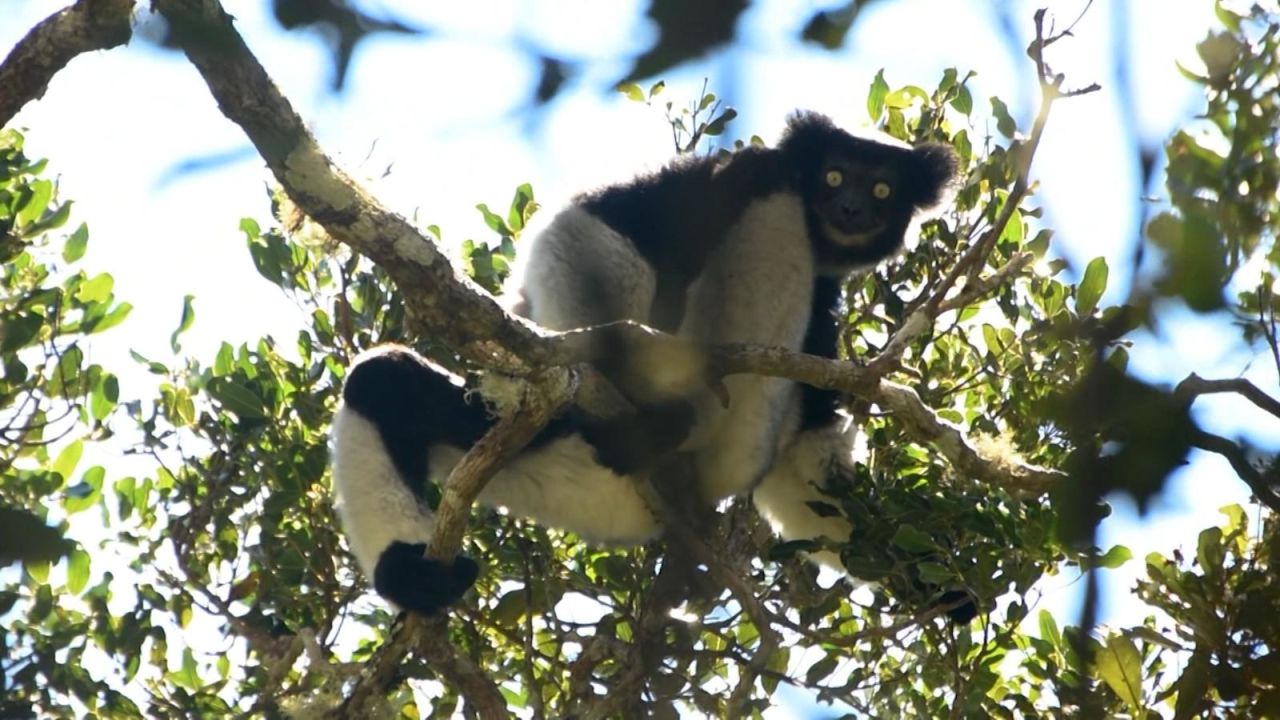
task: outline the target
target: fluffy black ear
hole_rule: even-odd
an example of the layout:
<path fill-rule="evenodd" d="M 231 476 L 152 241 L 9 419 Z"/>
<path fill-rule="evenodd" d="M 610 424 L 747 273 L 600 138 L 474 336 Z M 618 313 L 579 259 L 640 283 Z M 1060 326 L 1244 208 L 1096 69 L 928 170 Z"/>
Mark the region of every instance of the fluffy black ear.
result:
<path fill-rule="evenodd" d="M 847 133 L 841 130 L 826 116 L 812 111 L 798 110 L 788 117 L 786 128 L 778 143 L 778 148 L 790 161 L 794 168 L 802 174 L 811 173 L 829 152 L 833 145 L 838 144 L 838 138 L 847 137 Z"/>
<path fill-rule="evenodd" d="M 955 177 L 959 166 L 959 158 L 952 147 L 939 143 L 924 143 L 914 147 L 911 151 L 913 162 L 911 186 L 912 190 L 912 203 L 918 210 L 935 206 L 942 198 L 945 191 Z"/>

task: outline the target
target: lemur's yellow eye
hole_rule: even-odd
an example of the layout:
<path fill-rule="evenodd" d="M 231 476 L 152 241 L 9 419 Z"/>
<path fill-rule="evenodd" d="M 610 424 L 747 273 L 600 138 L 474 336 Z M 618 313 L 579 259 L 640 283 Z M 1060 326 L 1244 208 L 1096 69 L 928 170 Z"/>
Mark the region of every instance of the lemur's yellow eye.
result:
<path fill-rule="evenodd" d="M 877 182 L 872 189 L 874 197 L 881 200 L 887 199 L 891 194 L 892 191 L 890 185 L 884 182 Z"/>
<path fill-rule="evenodd" d="M 838 187 L 843 183 L 843 174 L 838 170 L 830 170 L 826 173 L 825 180 L 828 186 L 833 188 Z"/>

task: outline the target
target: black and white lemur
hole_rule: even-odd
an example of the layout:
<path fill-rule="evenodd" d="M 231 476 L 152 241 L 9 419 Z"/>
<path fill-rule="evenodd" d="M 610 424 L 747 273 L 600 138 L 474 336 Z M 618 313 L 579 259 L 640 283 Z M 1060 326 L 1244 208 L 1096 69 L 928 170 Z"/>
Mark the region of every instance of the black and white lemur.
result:
<path fill-rule="evenodd" d="M 724 159 L 684 156 L 655 173 L 579 196 L 523 246 L 502 300 L 512 311 L 554 331 L 630 319 L 699 344 L 752 343 L 835 357 L 837 328 L 833 319 L 844 276 L 896 254 L 916 213 L 937 204 L 958 169 L 954 151 L 942 144 L 904 145 L 850 135 L 818 113 L 797 112 L 774 149 L 747 147 Z M 781 379 L 742 374 L 726 378 L 727 406 L 695 368 L 647 367 L 623 356 L 599 364 L 637 408 L 629 418 L 595 421 L 571 410 L 556 420 L 490 480 L 479 502 L 606 544 L 639 544 L 660 535 L 660 524 L 634 485 L 663 453 L 688 452 L 701 503 L 753 492 L 756 505 L 785 539 L 849 537 L 844 519 L 820 517 L 805 503 L 824 499 L 817 487 L 850 457 L 853 433 L 842 428 L 834 394 Z M 340 516 L 357 561 L 383 597 L 405 610 L 431 614 L 456 601 L 475 580 L 478 566 L 465 556 L 443 563 L 423 557 L 433 528 L 433 489 L 493 422 L 483 403 L 405 347 L 383 347 L 360 356 L 349 371 L 333 427 L 333 475 Z"/>

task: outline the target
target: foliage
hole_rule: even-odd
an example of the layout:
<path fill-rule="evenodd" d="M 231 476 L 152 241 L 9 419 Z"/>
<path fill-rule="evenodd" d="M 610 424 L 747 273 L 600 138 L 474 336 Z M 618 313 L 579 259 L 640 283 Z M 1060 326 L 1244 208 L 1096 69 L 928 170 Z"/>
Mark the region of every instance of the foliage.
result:
<path fill-rule="evenodd" d="M 1128 549 L 1091 547 L 1102 496 L 1118 487 L 1148 498 L 1199 437 L 1185 399 L 1127 374 L 1128 333 L 1160 313 L 1158 298 L 1177 298 L 1198 311 L 1227 307 L 1246 342 L 1275 343 L 1277 133 L 1277 17 L 1246 18 L 1221 9 L 1224 29 L 1202 44 L 1209 137 L 1181 131 L 1168 144 L 1169 209 L 1149 222 L 1147 234 L 1162 253 L 1163 270 L 1117 307 L 1105 303 L 1112 270 L 1099 258 L 1072 281 L 1054 256 L 1033 185 L 1018 191 L 1035 133 L 1019 127 L 999 98 L 975 103 L 968 73 L 947 69 L 933 90 L 875 77 L 865 101 L 871 121 L 901 140 L 950 142 L 965 166 L 954 200 L 901 259 L 849 282 L 842 337 L 844 355 L 871 363 L 966 256 L 978 258 L 965 281 L 990 287 L 945 310 L 929 331 L 908 342 L 893 376 L 992 455 L 1075 472 L 1050 503 L 963 476 L 892 416 L 850 398 L 867 440 L 855 472 L 819 510 L 850 516 L 855 528 L 847 544 L 776 544 L 745 502 L 728 507 L 711 542 L 757 600 L 770 628 L 758 627 L 738 596 L 720 587 L 698 594 L 655 632 L 644 607 L 666 549 L 601 550 L 570 536 L 491 512 L 476 512 L 466 550 L 486 571 L 449 623 L 449 641 L 497 685 L 512 708 L 530 717 L 558 716 L 604 707 L 619 715 L 756 715 L 788 684 L 871 717 L 1266 716 L 1280 713 L 1279 586 L 1274 580 L 1280 542 L 1274 514 L 1263 514 L 1253 535 L 1244 508 L 1225 508 L 1226 525 L 1201 532 L 1194 559 L 1150 555 L 1138 593 L 1154 614 L 1135 628 L 1065 627 L 1036 607 L 1035 583 L 1049 574 L 1124 564 Z M 245 219 L 241 228 L 256 270 L 305 309 L 305 326 L 291 342 L 225 343 L 211 359 L 136 359 L 155 380 L 155 397 L 132 400 L 121 415 L 115 377 L 87 360 L 81 343 L 125 319 L 130 306 L 115 300 L 110 276 L 71 271 L 89 237 L 84 225 L 48 247 L 70 212 L 11 130 L 0 136 L 0 257 L 3 261 L 0 412 L 0 561 L 23 564 L 1 576 L 5 693 L 0 715 L 198 716 L 306 714 L 334 708 L 394 623 L 356 570 L 337 529 L 328 494 L 326 432 L 346 365 L 357 352 L 384 341 L 408 342 L 402 302 L 380 269 L 340 248 L 278 195 L 271 224 Z M 520 185 L 506 211 L 477 206 L 495 239 L 464 244 L 462 265 L 484 288 L 498 289 L 537 203 L 530 185 Z M 438 669 L 414 658 L 404 665 L 383 709 L 387 714 L 452 718 L 465 704 Z M 731 132 L 733 116 L 706 90 L 686 111 L 665 110 L 679 151 Z M 834 550 L 853 573 L 878 585 L 857 592 L 844 580 L 824 589 L 798 551 Z M 149 469 L 134 478 L 97 465 L 71 479 L 87 447 L 142 456 Z M 948 623 L 935 608 L 945 591 L 960 588 L 977 600 L 981 615 L 970 627 Z M 424 338 L 419 349 L 456 370 L 467 370 L 445 348 Z M 621 88 L 639 102 L 654 103 L 662 84 Z M 199 321 L 188 301 L 172 343 Z M 823 29 L 819 42 L 838 43 L 848 26 Z"/>
<path fill-rule="evenodd" d="M 0 477 L 0 563 L 23 562 L 23 574 L 6 573 L 0 589 L 0 613 L 4 618 L 4 633 L 0 641 L 4 663 L 0 716 L 20 716 L 37 707 L 51 713 L 72 714 L 69 697 L 128 716 L 137 710 L 117 689 L 89 675 L 80 660 L 97 645 L 127 647 L 131 629 L 115 626 L 105 603 L 108 583 L 88 586 L 95 549 L 64 537 L 78 514 L 102 504 L 106 469 L 98 464 L 76 473 L 87 442 L 109 436 L 108 422 L 116 408 L 119 390 L 116 376 L 87 359 L 88 338 L 125 320 L 132 306 L 114 299 L 112 276 L 71 269 L 84 255 L 90 235 L 83 224 L 55 244 L 52 236 L 70 219 L 71 202 L 59 202 L 54 182 L 42 176 L 46 164 L 24 156 L 22 135 L 13 130 L 0 131 L 0 258 L 3 262 L 0 296 Z M 65 572 L 51 576 L 50 565 L 61 560 Z"/>

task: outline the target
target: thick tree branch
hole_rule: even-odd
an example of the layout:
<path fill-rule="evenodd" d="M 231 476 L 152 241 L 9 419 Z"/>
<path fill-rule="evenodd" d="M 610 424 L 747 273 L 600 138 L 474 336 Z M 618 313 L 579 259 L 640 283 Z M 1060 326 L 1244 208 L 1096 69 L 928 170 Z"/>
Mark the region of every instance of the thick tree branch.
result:
<path fill-rule="evenodd" d="M 72 6 L 55 13 L 39 23 L 18 43 L 0 65 L 0 127 L 6 126 L 23 106 L 42 97 L 55 74 L 81 53 L 112 48 L 127 42 L 131 36 L 130 20 L 134 4 L 133 0 L 80 0 Z"/>
<path fill-rule="evenodd" d="M 201 73 L 224 114 L 243 128 L 283 187 L 300 207 L 332 235 L 367 255 L 390 273 L 402 291 L 418 332 L 440 338 L 457 351 L 487 367 L 526 373 L 533 367 L 565 366 L 591 359 L 604 334 L 630 334 L 638 343 L 669 341 L 632 322 L 545 336 L 525 321 L 505 313 L 487 294 L 455 270 L 433 244 L 402 217 L 384 208 L 332 164 L 235 31 L 229 18 L 215 0 L 157 0 L 156 6 L 172 24 L 174 37 Z M 754 348 L 741 353 L 715 351 L 728 372 L 751 372 L 786 377 L 818 386 L 846 390 L 905 414 L 909 431 L 917 440 L 941 442 L 944 454 L 968 474 L 1024 489 L 1038 490 L 1058 474 L 1032 470 L 1005 476 L 997 463 L 983 461 L 964 441 L 958 429 L 939 419 L 911 392 L 909 396 L 852 365 L 772 348 Z"/>
<path fill-rule="evenodd" d="M 531 325 L 504 312 L 488 294 L 456 270 L 434 244 L 408 221 L 380 204 L 332 163 L 234 29 L 231 19 L 216 0 L 156 0 L 155 7 L 170 23 L 173 37 L 205 80 L 221 111 L 245 132 L 278 181 L 298 207 L 332 235 L 385 268 L 402 292 L 412 327 L 418 335 L 436 337 L 467 358 L 484 365 L 519 374 L 551 363 L 551 346 Z"/>

